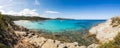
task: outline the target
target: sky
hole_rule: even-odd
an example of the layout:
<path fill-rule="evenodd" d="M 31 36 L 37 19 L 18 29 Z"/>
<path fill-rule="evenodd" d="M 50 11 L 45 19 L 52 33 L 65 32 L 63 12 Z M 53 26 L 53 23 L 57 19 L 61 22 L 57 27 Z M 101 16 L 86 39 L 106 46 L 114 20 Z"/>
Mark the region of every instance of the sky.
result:
<path fill-rule="evenodd" d="M 43 17 L 56 18 L 60 17 L 61 18 L 65 18 L 80 19 L 108 19 L 115 16 L 120 16 L 120 0 L 0 0 L 0 12 L 2 12 L 2 14 L 17 15 L 32 16 L 38 16 Z"/>

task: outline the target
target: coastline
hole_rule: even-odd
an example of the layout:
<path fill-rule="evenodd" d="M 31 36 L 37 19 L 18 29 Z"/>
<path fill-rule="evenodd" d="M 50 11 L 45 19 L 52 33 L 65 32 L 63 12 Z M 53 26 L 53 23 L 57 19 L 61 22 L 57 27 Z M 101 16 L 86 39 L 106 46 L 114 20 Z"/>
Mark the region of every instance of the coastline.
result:
<path fill-rule="evenodd" d="M 2 17 L 0 20 L 1 21 L 0 26 L 1 26 L 0 30 L 3 32 L 0 32 L 0 35 L 3 37 L 0 37 L 2 40 L 0 40 L 1 41 L 5 41 L 0 43 L 2 43 L 10 47 L 11 48 L 98 48 L 101 44 L 101 43 L 103 44 L 110 41 L 113 41 L 116 36 L 117 36 L 119 32 L 118 32 L 119 30 L 119 17 L 117 17 L 113 20 L 114 19 L 111 19 L 106 22 L 99 24 L 98 25 L 91 28 L 89 32 L 91 34 L 86 34 L 89 35 L 85 37 L 90 37 L 90 36 L 97 39 L 97 41 L 93 43 L 86 46 L 87 45 L 79 45 L 79 43 L 77 42 L 70 42 L 72 43 L 56 40 L 58 39 L 54 39 L 55 37 L 53 36 L 52 38 L 51 35 L 39 33 L 37 31 L 33 31 L 25 28 L 21 26 L 17 26 L 12 22 L 10 20 L 8 21 L 9 18 Z M 115 35 L 111 37 L 111 35 L 109 38 L 109 34 L 110 36 L 112 32 L 112 35 Z M 102 28 L 100 31 L 99 28 L 100 28 L 102 27 Z M 115 25 L 115 27 L 112 26 Z M 54 36 L 59 36 L 57 35 L 56 35 Z M 113 21 L 116 20 L 115 22 Z M 105 29 L 107 28 L 108 30 Z M 98 38 L 101 37 L 103 38 Z M 117 20 L 118 22 L 116 22 Z M 106 40 L 107 39 L 109 40 Z"/>
<path fill-rule="evenodd" d="M 77 45 L 86 45 L 87 46 L 93 43 L 96 43 L 98 41 L 93 37 L 88 37 L 88 29 L 84 30 L 73 31 L 75 30 L 72 31 L 72 30 L 61 32 L 48 32 L 50 31 L 46 32 L 48 31 L 36 30 L 40 35 L 40 36 L 44 37 L 48 39 L 58 40 L 62 42 L 67 42 L 71 43 L 74 42 L 78 42 L 79 44 Z M 24 25 L 24 20 L 21 21 L 20 19 L 20 23 L 23 22 L 22 25 L 23 23 Z M 31 21 L 28 22 L 27 20 L 27 24 L 28 23 Z M 26 19 L 25 21 L 26 23 Z M 80 19 L 80 21 L 81 21 L 81 20 Z M 19 21 L 18 20 L 18 22 L 19 22 Z M 31 28 L 31 30 L 32 30 L 32 29 Z M 33 28 L 33 30 L 34 30 L 34 29 Z"/>

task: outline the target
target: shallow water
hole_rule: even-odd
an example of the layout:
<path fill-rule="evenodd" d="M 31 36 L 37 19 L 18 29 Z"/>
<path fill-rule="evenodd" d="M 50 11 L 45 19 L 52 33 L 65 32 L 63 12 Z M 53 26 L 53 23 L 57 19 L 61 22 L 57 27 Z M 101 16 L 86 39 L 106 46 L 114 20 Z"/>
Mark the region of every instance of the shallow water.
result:
<path fill-rule="evenodd" d="M 42 37 L 49 38 L 56 40 L 59 40 L 65 42 L 78 42 L 80 46 L 81 45 L 89 45 L 93 43 L 96 43 L 96 39 L 95 41 L 94 37 L 89 37 L 89 38 L 85 36 L 89 35 L 87 33 L 90 28 L 96 25 L 105 21 L 106 20 L 51 20 L 37 21 L 30 21 L 24 20 L 20 20 L 18 21 L 14 21 L 15 24 L 22 26 L 26 28 L 34 30 L 38 30 L 39 31 L 40 29 L 40 33 L 42 30 L 43 32 L 41 35 Z"/>
<path fill-rule="evenodd" d="M 38 21 L 31 21 L 21 20 L 19 21 L 14 21 L 15 23 L 16 24 L 24 27 L 30 29 L 36 30 L 40 30 L 46 32 L 53 32 L 51 33 L 58 32 L 71 31 L 77 32 L 76 31 L 82 32 L 80 31 L 84 30 L 89 30 L 91 27 L 96 25 L 105 21 L 106 20 L 52 20 Z"/>

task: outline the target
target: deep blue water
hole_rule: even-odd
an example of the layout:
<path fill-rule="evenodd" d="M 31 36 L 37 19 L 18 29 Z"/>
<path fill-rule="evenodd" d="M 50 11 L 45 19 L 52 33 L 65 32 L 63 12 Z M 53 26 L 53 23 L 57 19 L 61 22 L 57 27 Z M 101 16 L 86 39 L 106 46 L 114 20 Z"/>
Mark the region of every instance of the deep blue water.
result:
<path fill-rule="evenodd" d="M 106 20 L 46 20 L 44 21 L 15 21 L 14 20 L 15 24 L 22 26 L 26 28 L 35 30 L 39 30 L 47 32 L 58 32 L 71 31 L 79 31 L 79 32 L 83 30 L 88 30 L 92 27 L 96 25 L 105 21 Z"/>

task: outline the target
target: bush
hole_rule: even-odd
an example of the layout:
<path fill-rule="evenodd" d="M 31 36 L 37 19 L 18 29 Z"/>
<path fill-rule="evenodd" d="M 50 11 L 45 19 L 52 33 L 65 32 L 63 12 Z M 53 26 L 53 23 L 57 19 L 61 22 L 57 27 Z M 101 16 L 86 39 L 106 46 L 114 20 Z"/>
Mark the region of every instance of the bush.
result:
<path fill-rule="evenodd" d="M 1 43 L 0 44 L 0 48 L 9 48 L 9 47 Z"/>
<path fill-rule="evenodd" d="M 3 17 L 0 13 L 0 29 L 4 30 L 5 28 L 5 20 L 4 22 Z"/>
<path fill-rule="evenodd" d="M 120 17 L 114 17 L 113 16 L 111 25 L 114 27 L 118 26 L 119 24 L 120 26 Z"/>
<path fill-rule="evenodd" d="M 115 48 L 115 46 L 113 42 L 109 42 L 109 43 L 102 44 L 99 48 Z"/>

